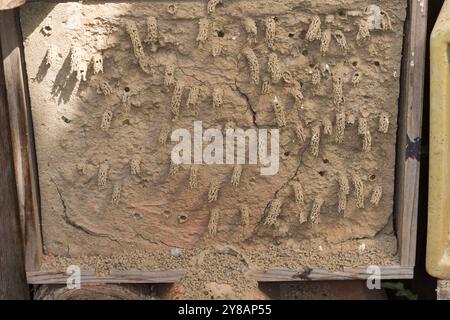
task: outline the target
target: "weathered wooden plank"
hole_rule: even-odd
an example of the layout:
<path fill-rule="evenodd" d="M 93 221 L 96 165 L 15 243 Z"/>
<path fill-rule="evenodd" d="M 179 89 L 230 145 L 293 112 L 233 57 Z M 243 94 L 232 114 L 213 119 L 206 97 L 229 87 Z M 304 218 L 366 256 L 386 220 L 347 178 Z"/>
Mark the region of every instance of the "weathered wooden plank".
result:
<path fill-rule="evenodd" d="M 16 8 L 25 4 L 26 2 L 26 0 L 0 0 L 0 10 L 8 10 Z"/>
<path fill-rule="evenodd" d="M 92 271 L 81 271 L 80 284 L 115 284 L 128 283 L 132 284 L 149 283 L 147 284 L 156 283 L 174 283 L 180 280 L 184 273 L 181 271 L 116 271 L 107 276 L 98 276 Z M 63 272 L 27 272 L 27 280 L 29 284 L 66 284 L 69 276 Z"/>
<path fill-rule="evenodd" d="M 365 280 L 374 274 L 367 272 L 367 268 L 345 268 L 344 271 L 336 272 L 332 272 L 320 269 L 311 269 L 303 272 L 287 269 L 276 269 L 261 271 L 256 270 L 250 272 L 250 275 L 255 278 L 259 282 L 275 282 L 298 281 L 309 281 L 332 280 Z M 381 275 L 381 279 L 385 280 L 390 279 L 411 279 L 414 274 L 413 268 L 409 267 L 392 266 L 392 267 L 380 267 Z"/>
<path fill-rule="evenodd" d="M 0 299 L 25 299 L 29 298 L 29 294 L 25 274 L 25 269 L 20 225 L 19 220 L 19 211 L 12 151 L 11 139 L 8 118 L 8 110 L 2 64 L 0 64 L 0 205 L 0 233 L 1 237 L 0 246 Z"/>
<path fill-rule="evenodd" d="M 395 206 L 396 211 L 400 258 L 402 266 L 414 266 L 415 262 L 418 204 L 418 197 L 420 173 L 420 146 L 421 142 L 424 84 L 428 1 L 424 0 L 418 1 L 414 0 L 409 2 L 409 16 L 407 21 L 403 68 L 399 116 L 399 126 L 397 148 L 396 196 Z"/>
<path fill-rule="evenodd" d="M 23 61 L 21 33 L 18 21 L 18 9 L 6 11 L 0 11 L 0 37 L 3 59 L 4 74 L 9 116 L 9 125 L 11 129 L 11 134 L 16 180 L 16 184 L 19 206 L 23 239 L 25 251 L 25 262 L 27 271 L 38 270 L 42 253 L 42 242 L 39 213 L 37 173 L 34 149 L 34 144 L 31 117 L 31 111 L 27 102 L 26 93 L 27 89 L 23 76 L 22 61 Z"/>
<path fill-rule="evenodd" d="M 320 269 L 312 269 L 305 272 L 300 272 L 289 269 L 275 269 L 262 271 L 258 270 L 252 270 L 248 274 L 260 282 L 308 281 L 329 280 L 363 280 L 373 275 L 364 268 L 346 268 L 342 272 L 332 272 Z M 116 271 L 107 276 L 98 276 L 92 271 L 83 271 L 81 277 L 81 283 L 89 284 L 90 283 L 104 284 L 125 283 L 131 284 L 158 283 L 174 283 L 180 281 L 184 274 L 184 271 Z M 59 272 L 27 272 L 28 283 L 33 284 L 66 284 L 68 277 L 67 273 Z M 380 267 L 381 279 L 412 279 L 414 272 L 413 268 L 409 267 L 391 266 L 393 267 Z"/>

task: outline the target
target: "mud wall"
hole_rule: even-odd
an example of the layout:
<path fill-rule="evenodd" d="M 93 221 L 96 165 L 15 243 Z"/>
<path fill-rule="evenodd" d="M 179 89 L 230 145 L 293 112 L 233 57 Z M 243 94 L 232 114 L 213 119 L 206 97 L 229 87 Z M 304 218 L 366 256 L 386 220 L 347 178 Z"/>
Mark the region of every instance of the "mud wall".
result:
<path fill-rule="evenodd" d="M 406 0 L 382 1 L 377 25 L 369 2 L 364 0 L 274 1 L 218 1 L 190 1 L 30 3 L 21 10 L 21 15 L 39 169 L 44 240 L 47 253 L 67 257 L 120 254 L 136 250 L 151 252 L 206 247 L 219 243 L 245 247 L 249 252 L 274 257 L 267 248 L 287 247 L 322 248 L 318 243 L 345 251 L 362 250 L 371 244 L 383 256 L 395 258 L 395 236 L 392 229 L 395 153 L 400 70 Z M 275 176 L 261 176 L 259 165 L 175 165 L 169 160 L 173 145 L 169 133 L 178 128 L 192 129 L 194 120 L 202 120 L 204 128 L 280 129 L 280 169 Z M 370 264 L 370 257 L 360 260 Z M 358 255 L 351 263 L 358 264 Z"/>

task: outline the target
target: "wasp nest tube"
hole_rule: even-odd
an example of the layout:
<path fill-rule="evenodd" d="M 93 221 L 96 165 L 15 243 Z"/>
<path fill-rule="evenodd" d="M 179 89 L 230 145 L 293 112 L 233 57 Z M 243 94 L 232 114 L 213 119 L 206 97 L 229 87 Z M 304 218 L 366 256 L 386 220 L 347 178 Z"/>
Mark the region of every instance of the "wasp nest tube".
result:
<path fill-rule="evenodd" d="M 372 138 L 371 134 L 369 130 L 368 130 L 364 133 L 363 138 L 363 148 L 362 148 L 364 152 L 370 152 L 372 147 Z"/>
<path fill-rule="evenodd" d="M 220 39 L 220 37 L 216 36 L 214 36 L 212 40 L 212 56 L 215 57 L 219 56 L 221 54 L 222 50 L 222 45 Z"/>
<path fill-rule="evenodd" d="M 270 204 L 269 211 L 265 219 L 265 220 L 264 224 L 270 226 L 275 226 L 277 223 L 278 218 L 281 212 L 282 202 L 280 199 L 273 199 Z"/>
<path fill-rule="evenodd" d="M 120 183 L 116 183 L 113 188 L 112 199 L 111 201 L 113 205 L 117 206 L 119 204 L 121 196 L 121 193 L 122 187 Z"/>
<path fill-rule="evenodd" d="M 196 111 L 198 103 L 200 92 L 200 88 L 197 86 L 192 86 L 189 91 L 188 97 L 186 102 L 186 106 L 191 109 L 195 111 Z"/>
<path fill-rule="evenodd" d="M 270 53 L 268 59 L 268 68 L 272 82 L 275 83 L 279 82 L 279 81 L 281 77 L 280 63 L 278 57 L 276 53 Z"/>
<path fill-rule="evenodd" d="M 213 237 L 217 235 L 219 219 L 220 219 L 220 210 L 217 208 L 213 208 L 211 211 L 208 226 L 208 232 L 211 237 Z"/>
<path fill-rule="evenodd" d="M 174 84 L 175 82 L 175 64 L 171 63 L 170 63 L 165 66 L 164 80 L 164 85 L 168 87 Z"/>
<path fill-rule="evenodd" d="M 270 81 L 268 80 L 264 80 L 262 81 L 261 90 L 261 94 L 264 95 L 269 94 L 271 90 L 269 89 L 271 88 Z"/>
<path fill-rule="evenodd" d="M 319 125 L 317 125 L 312 128 L 312 135 L 310 145 L 310 151 L 312 155 L 316 157 L 319 155 L 319 151 L 321 135 L 321 130 Z"/>
<path fill-rule="evenodd" d="M 294 84 L 290 89 L 289 87 L 288 93 L 290 93 L 294 99 L 295 103 L 295 106 L 298 108 L 302 108 L 303 106 L 304 97 L 303 93 L 301 89 L 300 83 L 296 82 L 294 82 Z"/>
<path fill-rule="evenodd" d="M 322 198 L 318 197 L 316 197 L 313 203 L 311 212 L 310 216 L 310 220 L 311 224 L 318 224 L 321 212 L 321 208 L 324 202 Z"/>
<path fill-rule="evenodd" d="M 295 134 L 298 140 L 302 143 L 306 142 L 307 136 L 306 130 L 300 123 L 296 123 L 294 126 L 294 128 Z"/>
<path fill-rule="evenodd" d="M 376 206 L 380 203 L 382 196 L 383 191 L 381 186 L 376 186 L 373 190 L 371 198 L 371 204 L 375 205 Z"/>
<path fill-rule="evenodd" d="M 338 198 L 338 213 L 341 213 L 345 211 L 347 206 L 347 197 L 350 193 L 350 189 L 349 182 L 346 175 L 342 173 L 341 173 L 338 178 L 339 189 Z"/>
<path fill-rule="evenodd" d="M 361 75 L 360 72 L 356 71 L 356 73 L 355 71 L 352 77 L 352 83 L 354 87 L 357 87 L 360 83 L 361 79 Z"/>
<path fill-rule="evenodd" d="M 356 117 L 355 115 L 351 113 L 351 115 L 350 113 L 347 117 L 346 123 L 351 126 L 355 125 L 356 121 Z"/>
<path fill-rule="evenodd" d="M 100 164 L 98 174 L 98 180 L 97 182 L 99 189 L 103 189 L 106 188 L 106 185 L 108 177 L 109 167 L 108 163 L 104 162 L 105 163 Z"/>
<path fill-rule="evenodd" d="M 217 87 L 213 89 L 212 97 L 213 111 L 214 109 L 216 113 L 220 110 L 223 104 L 223 92 L 222 88 L 218 87 Z"/>
<path fill-rule="evenodd" d="M 322 121 L 323 128 L 324 134 L 325 135 L 331 136 L 333 132 L 333 126 L 331 121 L 328 117 L 324 117 Z"/>
<path fill-rule="evenodd" d="M 207 41 L 209 32 L 209 20 L 205 18 L 203 18 L 199 20 L 199 29 L 198 34 L 196 39 L 197 43 L 198 41 L 199 47 L 203 45 Z"/>
<path fill-rule="evenodd" d="M 86 175 L 87 173 L 87 164 L 83 161 L 78 163 L 77 164 L 77 170 L 80 176 L 81 175 Z"/>
<path fill-rule="evenodd" d="M 265 35 L 266 43 L 269 48 L 273 50 L 275 47 L 276 27 L 276 22 L 274 18 L 275 17 L 270 17 L 265 20 L 266 35 L 265 33 Z"/>
<path fill-rule="evenodd" d="M 342 73 L 339 69 L 333 76 L 333 100 L 335 105 L 338 106 L 342 106 L 345 100 L 343 92 L 343 80 Z"/>
<path fill-rule="evenodd" d="M 104 72 L 103 67 L 103 57 L 101 53 L 95 53 L 92 58 L 94 74 L 102 73 Z"/>
<path fill-rule="evenodd" d="M 46 65 L 52 65 L 57 61 L 59 51 L 57 46 L 51 44 L 48 48 L 45 57 Z"/>
<path fill-rule="evenodd" d="M 276 95 L 272 103 L 272 107 L 274 111 L 276 119 L 276 121 L 279 127 L 282 127 L 286 126 L 287 123 L 286 118 L 284 107 L 280 101 L 279 100 L 277 96 Z"/>
<path fill-rule="evenodd" d="M 333 35 L 335 39 L 338 44 L 339 48 L 344 51 L 347 51 L 348 47 L 346 38 L 343 32 L 339 30 L 336 30 L 333 34 Z"/>
<path fill-rule="evenodd" d="M 219 193 L 220 187 L 220 183 L 218 179 L 213 179 L 210 184 L 208 192 L 208 202 L 211 203 L 217 201 Z"/>
<path fill-rule="evenodd" d="M 304 193 L 302 185 L 297 181 L 295 181 L 291 183 L 294 192 L 294 196 L 298 214 L 299 224 L 303 224 L 307 222 L 307 217 L 305 213 L 304 206 L 305 199 L 304 198 Z"/>
<path fill-rule="evenodd" d="M 370 38 L 370 34 L 369 27 L 367 20 L 362 20 L 359 22 L 358 31 L 356 38 L 357 43 L 360 43 Z"/>
<path fill-rule="evenodd" d="M 170 126 L 165 124 L 165 125 L 162 126 L 161 129 L 159 133 L 158 140 L 158 144 L 160 145 L 164 145 L 166 144 L 171 131 L 171 130 Z"/>
<path fill-rule="evenodd" d="M 199 167 L 196 165 L 192 165 L 190 169 L 189 180 L 189 189 L 194 189 L 198 187 L 199 173 Z"/>
<path fill-rule="evenodd" d="M 248 207 L 244 205 L 242 205 L 241 207 L 240 205 L 241 222 L 244 227 L 245 227 L 249 226 L 250 222 L 250 213 Z"/>
<path fill-rule="evenodd" d="M 360 135 L 364 135 L 368 130 L 368 123 L 367 118 L 361 116 L 358 120 L 358 134 Z"/>
<path fill-rule="evenodd" d="M 238 187 L 240 182 L 241 177 L 243 169 L 242 165 L 238 164 L 234 167 L 231 178 L 231 185 L 235 187 Z"/>
<path fill-rule="evenodd" d="M 222 3 L 222 0 L 208 0 L 207 5 L 207 12 L 208 14 L 212 14 L 215 13 L 217 5 Z"/>
<path fill-rule="evenodd" d="M 112 93 L 112 89 L 108 82 L 106 81 L 101 81 L 98 85 L 97 89 L 97 93 L 101 93 L 105 96 L 107 96 L 111 94 Z"/>
<path fill-rule="evenodd" d="M 336 118 L 336 126 L 335 139 L 336 143 L 341 144 L 344 142 L 346 125 L 346 117 L 344 113 L 337 113 Z"/>
<path fill-rule="evenodd" d="M 131 40 L 134 53 L 140 67 L 145 73 L 149 74 L 151 71 L 151 66 L 149 58 L 145 55 L 144 49 L 137 28 L 136 23 L 133 21 L 128 21 L 126 25 L 126 29 L 129 35 Z"/>
<path fill-rule="evenodd" d="M 132 102 L 131 101 L 132 97 L 130 89 L 129 89 L 125 91 L 122 96 L 122 106 L 123 108 L 125 113 L 129 113 L 131 109 Z"/>
<path fill-rule="evenodd" d="M 174 163 L 172 160 L 170 163 L 169 170 L 169 174 L 170 176 L 174 176 L 179 172 L 180 168 L 180 164 Z"/>
<path fill-rule="evenodd" d="M 379 132 L 387 134 L 389 130 L 390 121 L 389 120 L 389 115 L 386 113 L 381 113 L 379 117 Z"/>
<path fill-rule="evenodd" d="M 321 40 L 322 35 L 321 28 L 321 22 L 320 17 L 316 15 L 317 16 L 313 16 L 306 35 L 306 39 L 311 42 L 317 40 Z"/>
<path fill-rule="evenodd" d="M 100 129 L 104 131 L 108 131 L 111 125 L 113 114 L 112 110 L 108 109 L 106 110 L 105 110 L 102 116 L 102 120 L 101 122 Z"/>
<path fill-rule="evenodd" d="M 328 52 L 332 37 L 332 34 L 330 29 L 326 29 L 322 34 L 321 40 L 320 51 L 323 56 L 325 56 Z"/>
<path fill-rule="evenodd" d="M 249 65 L 250 71 L 250 76 L 252 80 L 255 84 L 258 84 L 260 80 L 260 68 L 258 60 L 255 53 L 254 52 L 250 47 L 246 47 L 243 51 L 243 53 L 247 60 Z"/>
<path fill-rule="evenodd" d="M 89 59 L 86 58 L 87 54 L 80 48 L 75 46 L 71 48 L 70 71 L 72 73 L 76 73 L 77 80 L 82 81 L 86 81 L 87 69 L 88 69 Z"/>
<path fill-rule="evenodd" d="M 145 42 L 151 45 L 151 51 L 154 52 L 157 50 L 158 36 L 158 26 L 157 19 L 154 17 L 149 17 L 147 20 L 147 36 Z"/>
<path fill-rule="evenodd" d="M 172 115 L 176 118 L 179 116 L 180 112 L 180 108 L 181 102 L 184 86 L 182 82 L 178 80 L 175 84 L 171 100 L 171 109 Z"/>
<path fill-rule="evenodd" d="M 390 16 L 389 15 L 386 11 L 382 11 L 380 12 L 381 18 L 381 26 L 382 30 L 386 31 L 390 31 L 393 29 Z"/>
<path fill-rule="evenodd" d="M 252 43 L 256 43 L 257 41 L 257 28 L 256 23 L 253 19 L 249 18 L 245 18 L 243 21 L 243 25 L 245 30 L 247 34 L 247 38 L 248 42 Z"/>
<path fill-rule="evenodd" d="M 362 180 L 357 174 L 353 174 L 352 177 L 352 179 L 355 191 L 356 200 L 356 204 L 357 208 L 363 209 L 365 207 L 364 202 L 364 185 Z"/>
<path fill-rule="evenodd" d="M 139 157 L 136 157 L 130 160 L 130 171 L 131 175 L 139 175 L 141 171 L 140 165 L 141 163 L 141 161 Z"/>

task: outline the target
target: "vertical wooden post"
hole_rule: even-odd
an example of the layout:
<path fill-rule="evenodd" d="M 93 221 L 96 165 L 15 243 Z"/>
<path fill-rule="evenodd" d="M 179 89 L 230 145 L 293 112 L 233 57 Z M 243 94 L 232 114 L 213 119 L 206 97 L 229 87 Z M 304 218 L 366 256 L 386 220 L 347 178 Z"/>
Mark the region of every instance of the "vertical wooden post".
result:
<path fill-rule="evenodd" d="M 16 186 L 19 203 L 20 221 L 25 257 L 26 271 L 38 271 L 42 252 L 42 241 L 40 225 L 37 169 L 34 150 L 34 140 L 32 128 L 31 114 L 26 93 L 26 82 L 23 77 L 23 66 L 22 39 L 18 16 L 18 9 L 13 10 L 0 11 L 0 40 L 3 59 L 3 68 L 9 117 L 9 125 L 11 132 L 12 150 L 16 180 Z"/>
<path fill-rule="evenodd" d="M 404 51 L 400 103 L 397 151 L 396 186 L 396 198 L 395 205 L 397 216 L 397 225 L 401 266 L 406 267 L 415 265 L 417 226 L 420 161 L 420 150 L 422 130 L 422 122 L 425 70 L 426 43 L 428 0 L 419 1 L 413 0 L 409 2 L 409 13 L 405 32 L 406 38 L 404 45 Z"/>
<path fill-rule="evenodd" d="M 19 219 L 19 211 L 11 139 L 8 109 L 6 95 L 6 91 L 2 64 L 0 64 L 0 205 L 0 233 L 1 237 L 0 246 L 0 299 L 29 299 L 29 293 L 25 273 L 25 267 Z"/>

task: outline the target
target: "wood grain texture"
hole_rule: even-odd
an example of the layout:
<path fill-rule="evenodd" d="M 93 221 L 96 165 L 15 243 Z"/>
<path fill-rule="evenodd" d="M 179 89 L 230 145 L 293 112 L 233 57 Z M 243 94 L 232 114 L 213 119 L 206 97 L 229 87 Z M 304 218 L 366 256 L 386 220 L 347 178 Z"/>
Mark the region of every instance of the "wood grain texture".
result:
<path fill-rule="evenodd" d="M 332 272 L 320 269 L 311 269 L 304 272 L 299 272 L 288 269 L 275 269 L 263 271 L 258 271 L 256 270 L 249 273 L 259 282 L 272 282 L 309 281 L 332 280 L 365 280 L 374 274 L 367 272 L 367 268 L 345 268 L 344 271 L 336 272 Z M 380 267 L 381 277 L 383 280 L 394 279 L 412 279 L 414 272 L 413 268 L 407 267 L 394 266 L 390 267 Z"/>
<path fill-rule="evenodd" d="M 3 75 L 3 67 L 0 63 L 0 205 L 0 233 L 1 237 L 0 246 L 0 299 L 25 299 L 29 298 L 29 294 L 25 274 L 25 269 L 20 225 L 19 220 L 19 211 L 17 194 L 10 132 L 8 120 L 8 108 L 6 98 L 5 82 Z"/>
<path fill-rule="evenodd" d="M 21 226 L 25 251 L 26 270 L 30 271 L 39 269 L 40 261 L 42 254 L 42 242 L 39 213 L 37 172 L 34 149 L 34 142 L 31 118 L 31 111 L 27 102 L 26 85 L 24 80 L 22 63 L 23 59 L 21 31 L 19 26 L 17 10 L 0 11 L 0 36 L 3 59 L 3 63 L 8 111 L 16 179 L 16 185 L 19 202 L 19 207 Z"/>
<path fill-rule="evenodd" d="M 82 271 L 80 280 L 81 284 L 110 284 L 119 283 L 140 284 L 149 283 L 147 284 L 156 283 L 174 283 L 180 280 L 184 273 L 180 271 L 116 271 L 107 276 L 97 276 L 94 271 Z M 63 272 L 27 272 L 27 279 L 29 284 L 66 284 L 69 276 Z"/>
<path fill-rule="evenodd" d="M 428 0 L 419 1 L 413 0 L 409 2 L 409 12 L 405 34 L 407 35 L 405 41 L 399 116 L 399 126 L 397 148 L 396 197 L 395 202 L 398 238 L 399 242 L 400 261 L 402 266 L 410 267 L 415 265 L 417 226 L 419 182 L 420 178 L 420 147 L 422 132 L 422 123 L 425 67 Z"/>

